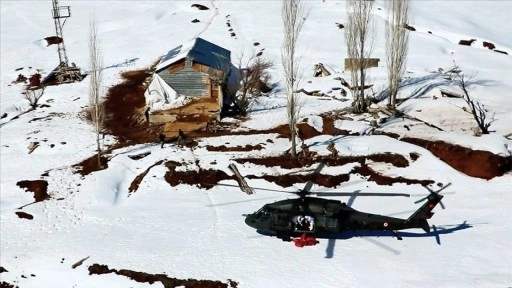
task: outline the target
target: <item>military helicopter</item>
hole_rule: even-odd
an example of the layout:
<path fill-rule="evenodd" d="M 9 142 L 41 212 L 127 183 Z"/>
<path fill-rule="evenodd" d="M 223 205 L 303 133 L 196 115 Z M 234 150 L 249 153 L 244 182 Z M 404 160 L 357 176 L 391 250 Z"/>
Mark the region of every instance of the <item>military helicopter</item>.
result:
<path fill-rule="evenodd" d="M 407 219 L 402 219 L 358 211 L 350 207 L 345 203 L 337 200 L 325 199 L 320 197 L 333 196 L 394 196 L 411 197 L 407 193 L 380 193 L 310 192 L 314 181 L 309 181 L 302 190 L 295 192 L 259 188 L 255 189 L 296 194 L 299 198 L 288 199 L 266 204 L 254 213 L 245 215 L 245 223 L 249 226 L 256 229 L 260 234 L 274 236 L 285 241 L 293 241 L 297 247 L 310 246 L 319 243 L 314 235 L 325 235 L 339 233 L 346 230 L 380 230 L 389 231 L 399 240 L 403 240 L 395 231 L 413 228 L 421 228 L 427 233 L 431 230 L 427 220 L 434 216 L 432 211 L 439 202 L 444 210 L 444 206 L 440 200 L 445 196 L 438 194 L 452 183 L 450 183 L 436 191 L 424 186 L 430 191 L 429 195 L 415 202 L 416 203 L 428 200 Z M 322 162 L 313 173 L 318 174 L 324 165 Z M 226 186 L 238 186 L 226 184 L 218 184 Z M 309 195 L 314 195 L 319 197 L 312 197 Z M 293 238 L 299 235 L 301 238 Z"/>

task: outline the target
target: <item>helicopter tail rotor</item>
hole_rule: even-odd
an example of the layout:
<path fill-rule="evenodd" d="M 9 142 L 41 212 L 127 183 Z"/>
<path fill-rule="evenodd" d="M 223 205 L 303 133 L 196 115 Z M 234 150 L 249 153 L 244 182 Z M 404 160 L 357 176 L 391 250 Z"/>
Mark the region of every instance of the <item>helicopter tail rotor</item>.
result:
<path fill-rule="evenodd" d="M 441 201 L 444 196 L 439 193 L 451 184 L 449 183 L 442 188 L 436 191 L 426 187 L 429 191 L 429 195 L 415 202 L 415 203 L 419 203 L 425 200 L 428 200 L 423 205 L 408 218 L 406 222 L 411 224 L 415 227 L 422 228 L 426 233 L 430 232 L 430 227 L 427 220 L 431 218 L 435 213 L 431 211 L 437 206 L 435 205 L 440 204 L 443 209 L 445 208 Z"/>

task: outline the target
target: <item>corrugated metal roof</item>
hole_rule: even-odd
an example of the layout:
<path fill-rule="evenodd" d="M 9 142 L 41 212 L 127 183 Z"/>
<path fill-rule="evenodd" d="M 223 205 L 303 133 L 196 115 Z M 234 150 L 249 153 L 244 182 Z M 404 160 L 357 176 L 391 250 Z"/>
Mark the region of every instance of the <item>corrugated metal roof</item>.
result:
<path fill-rule="evenodd" d="M 226 76 L 230 68 L 231 62 L 230 55 L 230 51 L 198 37 L 197 38 L 189 42 L 183 44 L 171 50 L 164 56 L 156 67 L 157 72 L 186 57 L 193 61 L 203 64 L 216 69 L 223 70 Z"/>
<path fill-rule="evenodd" d="M 208 74 L 203 72 L 199 72 L 187 67 L 177 72 L 172 74 L 171 74 L 165 69 L 157 73 L 161 78 L 179 94 L 189 96 L 208 96 L 208 91 L 207 80 Z"/>

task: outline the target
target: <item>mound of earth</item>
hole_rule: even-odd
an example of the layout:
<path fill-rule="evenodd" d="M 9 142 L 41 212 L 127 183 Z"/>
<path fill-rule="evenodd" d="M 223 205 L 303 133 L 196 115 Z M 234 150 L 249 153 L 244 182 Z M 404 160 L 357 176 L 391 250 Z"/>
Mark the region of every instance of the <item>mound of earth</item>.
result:
<path fill-rule="evenodd" d="M 16 185 L 20 187 L 27 190 L 27 192 L 31 192 L 35 194 L 34 195 L 35 202 L 40 202 L 46 200 L 50 198 L 50 196 L 47 192 L 48 184 L 48 182 L 44 180 L 24 180 L 16 183 Z"/>
<path fill-rule="evenodd" d="M 117 269 L 109 269 L 107 265 L 93 264 L 88 268 L 89 272 L 89 275 L 97 275 L 113 273 L 118 275 L 123 276 L 140 283 L 147 283 L 152 284 L 156 282 L 162 283 L 165 288 L 183 287 L 192 288 L 234 288 L 238 287 L 238 283 L 230 279 L 225 283 L 219 281 L 190 279 L 183 279 L 171 278 L 164 274 L 152 274 L 125 269 L 115 270 Z"/>
<path fill-rule="evenodd" d="M 428 150 L 437 157 L 455 169 L 469 176 L 487 179 L 491 179 L 495 177 L 500 176 L 512 170 L 512 157 L 506 157 L 494 154 L 488 151 L 474 150 L 461 146 L 440 141 L 428 141 L 423 139 L 411 138 L 401 138 L 402 141 L 414 144 L 424 148 Z"/>
<path fill-rule="evenodd" d="M 24 219 L 32 220 L 34 218 L 33 215 L 20 211 L 18 211 L 14 213 L 19 217 L 19 218 Z"/>
<path fill-rule="evenodd" d="M 151 74 L 149 70 L 138 70 L 125 72 L 121 76 L 125 81 L 110 88 L 107 93 L 105 104 L 105 119 L 104 128 L 111 134 L 117 137 L 119 142 L 119 146 L 124 147 L 128 145 L 153 142 L 157 141 L 158 132 L 151 128 L 146 121 L 141 123 L 135 116 L 137 109 L 143 108 L 146 104 L 144 94 L 146 88 L 144 83 Z"/>

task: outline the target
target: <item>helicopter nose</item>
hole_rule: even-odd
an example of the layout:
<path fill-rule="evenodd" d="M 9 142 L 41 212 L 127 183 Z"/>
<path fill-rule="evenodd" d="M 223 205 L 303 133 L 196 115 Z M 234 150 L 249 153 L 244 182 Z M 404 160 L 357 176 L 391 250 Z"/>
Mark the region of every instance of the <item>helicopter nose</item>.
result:
<path fill-rule="evenodd" d="M 255 228 L 255 226 L 257 222 L 254 217 L 255 216 L 249 215 L 247 215 L 245 221 L 245 223 L 249 226 L 253 228 Z"/>

